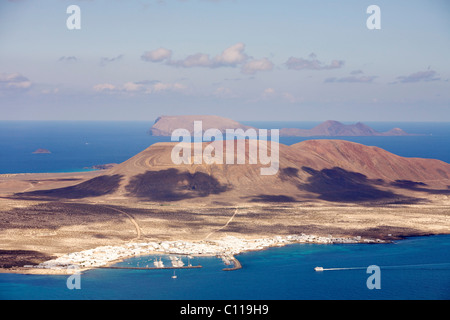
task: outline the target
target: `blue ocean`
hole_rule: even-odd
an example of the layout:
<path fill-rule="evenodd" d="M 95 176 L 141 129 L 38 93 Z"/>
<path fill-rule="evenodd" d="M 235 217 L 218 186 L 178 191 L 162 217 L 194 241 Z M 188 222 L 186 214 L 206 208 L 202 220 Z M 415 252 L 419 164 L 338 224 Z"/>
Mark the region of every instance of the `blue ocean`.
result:
<path fill-rule="evenodd" d="M 299 244 L 242 254 L 237 257 L 244 267 L 238 271 L 223 272 L 224 264 L 220 259 L 213 257 L 194 258 L 192 264 L 201 264 L 203 268 L 177 270 L 177 278 L 172 280 L 172 270 L 129 270 L 97 269 L 81 274 L 81 290 L 68 290 L 66 284 L 67 276 L 52 276 L 0 274 L 0 299 L 237 299 L 450 299 L 450 234 L 426 237 L 414 237 L 388 244 L 339 244 L 333 245 Z M 119 163 L 128 159 L 156 142 L 170 141 L 170 137 L 152 137 L 146 133 L 153 123 L 145 122 L 70 122 L 0 121 L 0 173 L 71 172 L 88 170 L 96 164 Z M 377 131 L 386 131 L 397 126 L 409 133 L 421 134 L 416 136 L 392 137 L 341 137 L 337 138 L 380 147 L 401 156 L 438 159 L 450 163 L 450 123 L 420 123 L 366 122 Z M 313 128 L 318 122 L 241 122 L 246 124 L 269 129 L 286 127 Z M 381 289 L 368 289 L 366 282 L 369 276 L 365 269 L 372 264 L 380 267 Z M 149 265 L 155 256 L 146 256 L 129 259 L 118 264 L 125 266 Z M 311 138 L 281 137 L 280 142 L 289 145 Z M 316 266 L 327 268 L 347 268 L 351 269 L 318 272 L 313 271 Z M 49 154 L 33 154 L 39 148 L 50 150 Z"/>
<path fill-rule="evenodd" d="M 200 269 L 184 269 L 176 271 L 177 279 L 172 278 L 173 270 L 143 270 L 97 269 L 89 271 L 80 275 L 80 289 L 68 289 L 66 283 L 68 276 L 50 276 L 7 274 L 0 274 L 0 299 L 117 299 L 200 300 L 258 300 L 343 299 L 348 300 L 385 299 L 434 299 L 450 299 L 450 235 L 415 237 L 388 244 L 340 244 L 330 245 L 308 244 L 298 244 L 242 254 L 237 256 L 244 268 L 234 271 L 221 271 L 225 266 L 220 259 L 213 257 L 194 258 L 189 261 L 194 265 L 202 265 Z M 379 266 L 380 289 L 368 289 L 367 281 L 371 274 L 367 272 L 367 267 L 373 265 Z M 150 265 L 156 256 L 143 256 L 126 260 L 116 265 L 129 267 Z M 352 269 L 317 272 L 313 270 L 317 265 L 326 268 L 356 268 Z"/>

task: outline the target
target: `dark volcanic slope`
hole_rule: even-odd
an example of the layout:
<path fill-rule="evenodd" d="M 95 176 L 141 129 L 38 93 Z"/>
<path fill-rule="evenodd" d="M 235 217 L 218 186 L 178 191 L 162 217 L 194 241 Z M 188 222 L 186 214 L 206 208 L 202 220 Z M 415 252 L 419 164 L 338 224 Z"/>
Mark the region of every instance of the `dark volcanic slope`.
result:
<path fill-rule="evenodd" d="M 209 201 L 292 202 L 319 199 L 328 201 L 347 202 L 366 201 L 388 203 L 414 203 L 430 194 L 450 195 L 450 164 L 437 160 L 399 157 L 382 149 L 345 141 L 333 140 L 314 140 L 306 141 L 290 146 L 280 144 L 279 170 L 276 175 L 262 176 L 259 169 L 270 165 L 248 164 L 248 141 L 247 139 L 246 164 L 204 164 L 176 165 L 172 163 L 171 152 L 176 143 L 157 143 L 128 160 L 109 170 L 103 175 L 70 187 L 16 194 L 20 197 L 36 197 L 77 199 L 94 197 L 98 199 L 135 199 L 132 201 L 176 201 L 193 199 L 198 202 Z"/>

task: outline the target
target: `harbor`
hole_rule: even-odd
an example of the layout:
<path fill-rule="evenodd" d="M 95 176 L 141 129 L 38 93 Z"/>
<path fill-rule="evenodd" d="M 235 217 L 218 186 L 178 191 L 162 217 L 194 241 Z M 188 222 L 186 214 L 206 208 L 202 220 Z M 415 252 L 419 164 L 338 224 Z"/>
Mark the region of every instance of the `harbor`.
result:
<path fill-rule="evenodd" d="M 215 240 L 206 240 L 194 242 L 186 241 L 162 241 L 130 243 L 116 246 L 103 246 L 82 251 L 69 253 L 54 259 L 46 261 L 37 265 L 29 265 L 27 269 L 34 269 L 35 272 L 50 270 L 54 273 L 60 273 L 65 274 L 67 270 L 75 268 L 85 270 L 101 267 L 106 267 L 129 258 L 146 255 L 157 255 L 161 254 L 165 255 L 169 258 L 173 268 L 179 268 L 184 266 L 184 262 L 178 256 L 195 257 L 215 256 L 222 259 L 225 265 L 234 265 L 223 269 L 225 271 L 232 271 L 242 268 L 241 264 L 234 256 L 238 254 L 249 251 L 257 251 L 272 247 L 282 246 L 295 243 L 319 243 L 323 244 L 340 243 L 378 243 L 383 241 L 370 239 L 363 239 L 359 236 L 351 238 L 329 237 L 302 234 L 300 235 L 277 236 L 272 238 L 252 239 L 243 239 L 230 236 Z M 161 258 L 153 260 L 154 269 L 163 268 L 164 264 Z M 191 265 L 188 260 L 188 267 Z"/>
<path fill-rule="evenodd" d="M 139 267 L 111 266 L 100 266 L 96 268 L 100 269 L 121 269 L 140 270 L 155 270 L 174 269 L 193 269 L 202 268 L 202 266 L 201 265 L 198 265 L 194 266 L 181 266 L 173 267 L 175 266 L 159 267 Z"/>

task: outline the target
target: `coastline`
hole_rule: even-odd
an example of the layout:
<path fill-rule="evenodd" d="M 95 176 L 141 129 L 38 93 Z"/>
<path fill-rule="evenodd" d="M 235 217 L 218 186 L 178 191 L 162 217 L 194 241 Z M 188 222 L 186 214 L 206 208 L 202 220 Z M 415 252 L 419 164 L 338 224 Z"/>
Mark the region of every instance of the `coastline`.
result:
<path fill-rule="evenodd" d="M 62 171 L 48 172 L 49 171 L 43 172 L 29 172 L 7 173 L 0 173 L 0 178 L 15 178 L 13 177 L 19 178 L 25 176 L 48 176 L 55 175 L 76 174 L 82 174 L 94 172 L 104 172 L 108 170 L 106 169 L 101 169 L 85 168 L 81 168 L 79 169 L 75 169 Z"/>
<path fill-rule="evenodd" d="M 0 269 L 0 273 L 10 273 L 44 275 L 66 275 L 85 272 L 93 269 L 111 266 L 133 257 L 149 255 L 187 255 L 201 257 L 217 257 L 232 262 L 233 266 L 222 269 L 228 271 L 238 270 L 243 267 L 235 255 L 253 251 L 260 251 L 265 249 L 299 243 L 320 244 L 357 244 L 388 243 L 389 241 L 377 239 L 364 239 L 358 236 L 345 238 L 329 237 L 301 234 L 259 239 L 243 239 L 230 236 L 216 240 L 205 240 L 192 242 L 186 241 L 170 241 L 129 243 L 124 245 L 114 246 L 103 246 L 79 252 L 73 252 L 39 264 L 20 267 L 4 268 Z"/>

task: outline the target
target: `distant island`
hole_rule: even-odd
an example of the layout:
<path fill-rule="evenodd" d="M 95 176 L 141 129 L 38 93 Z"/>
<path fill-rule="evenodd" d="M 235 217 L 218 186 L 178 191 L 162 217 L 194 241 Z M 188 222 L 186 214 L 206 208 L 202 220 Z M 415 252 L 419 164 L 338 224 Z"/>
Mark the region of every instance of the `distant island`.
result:
<path fill-rule="evenodd" d="M 49 150 L 41 148 L 40 148 L 36 150 L 32 153 L 35 154 L 50 154 L 51 152 Z"/>
<path fill-rule="evenodd" d="M 329 120 L 322 123 L 311 129 L 285 128 L 280 129 L 280 136 L 299 136 L 303 137 L 316 136 L 328 136 L 332 137 L 337 136 L 404 136 L 411 135 L 399 128 L 394 128 L 386 132 L 379 132 L 368 126 L 360 122 L 355 124 L 351 124 L 347 125 L 337 121 Z"/>
<path fill-rule="evenodd" d="M 154 136 L 171 136 L 173 131 L 180 128 L 187 129 L 192 135 L 194 132 L 194 121 L 202 121 L 203 131 L 204 131 L 210 128 L 216 128 L 223 132 L 227 129 L 236 129 L 240 128 L 244 130 L 254 127 L 243 125 L 236 121 L 223 117 L 211 115 L 185 115 L 183 116 L 161 116 L 156 119 L 152 127 L 150 128 L 149 133 Z"/>
<path fill-rule="evenodd" d="M 337 121 L 328 120 L 311 129 L 291 128 L 280 128 L 280 136 L 296 136 L 301 137 L 324 136 L 330 137 L 347 136 L 406 136 L 410 134 L 399 128 L 394 128 L 386 132 L 379 132 L 368 126 L 360 122 L 347 125 Z M 251 128 L 256 129 L 256 128 L 242 124 L 236 121 L 230 119 L 217 116 L 203 115 L 191 115 L 187 116 L 164 116 L 158 117 L 152 127 L 150 128 L 149 133 L 154 136 L 170 136 L 175 129 L 183 128 L 189 131 L 193 135 L 193 121 L 202 121 L 203 131 L 212 128 L 216 128 L 223 132 L 227 129 L 243 129 L 244 131 Z"/>

